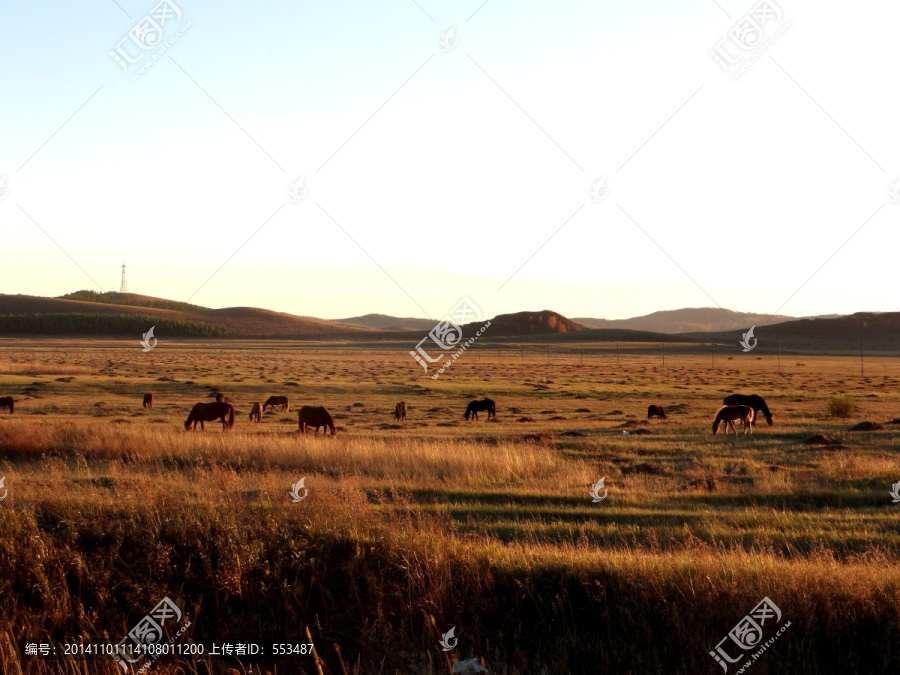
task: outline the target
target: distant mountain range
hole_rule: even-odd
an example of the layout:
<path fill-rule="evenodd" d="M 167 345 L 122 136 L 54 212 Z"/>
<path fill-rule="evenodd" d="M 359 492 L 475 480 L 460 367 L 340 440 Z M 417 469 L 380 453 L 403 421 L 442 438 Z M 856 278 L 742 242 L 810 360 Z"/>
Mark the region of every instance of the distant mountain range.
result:
<path fill-rule="evenodd" d="M 362 341 L 417 340 L 436 325 L 437 320 L 372 314 L 336 320 L 299 316 L 251 307 L 212 309 L 144 295 L 81 291 L 57 298 L 0 294 L 0 334 L 34 334 L 135 335 L 156 324 L 158 335 L 223 338 L 339 339 Z M 744 332 L 755 325 L 755 337 L 761 341 L 761 352 L 781 343 L 788 348 L 846 351 L 863 339 L 867 349 L 889 352 L 900 348 L 900 313 L 892 312 L 798 318 L 726 311 L 720 308 L 684 308 L 620 320 L 584 318 L 570 319 L 552 310 L 528 311 L 499 315 L 490 319 L 491 325 L 483 339 L 489 341 L 497 338 L 547 342 L 711 342 L 737 345 Z M 465 334 L 474 333 L 483 322 L 465 325 Z"/>
<path fill-rule="evenodd" d="M 701 332 L 713 332 L 746 329 L 754 325 L 770 325 L 797 320 L 798 317 L 737 312 L 718 308 L 685 308 L 674 310 L 659 311 L 643 316 L 615 320 L 578 317 L 570 319 L 549 310 L 538 312 L 523 312 L 503 315 L 505 327 L 521 326 L 522 335 L 538 333 L 567 332 L 594 328 L 635 330 L 669 334 Z M 436 324 L 432 319 L 401 318 L 380 314 L 369 314 L 362 316 L 337 320 L 347 324 L 385 330 L 429 330 Z M 833 318 L 839 315 L 829 315 L 803 318 Z"/>
<path fill-rule="evenodd" d="M 674 334 L 679 333 L 728 331 L 742 328 L 745 330 L 754 325 L 763 324 L 770 325 L 794 320 L 798 317 L 779 315 L 769 315 L 738 312 L 716 308 L 688 308 L 653 312 L 647 315 L 627 319 L 613 320 L 589 318 L 576 318 L 572 320 L 591 328 L 618 328 Z"/>

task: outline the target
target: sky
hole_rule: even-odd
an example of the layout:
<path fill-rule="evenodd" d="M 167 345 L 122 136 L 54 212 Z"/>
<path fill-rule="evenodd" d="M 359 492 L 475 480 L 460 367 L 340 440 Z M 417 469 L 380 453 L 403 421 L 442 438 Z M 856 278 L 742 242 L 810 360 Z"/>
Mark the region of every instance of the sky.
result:
<path fill-rule="evenodd" d="M 81 289 L 118 290 L 124 263 L 131 292 L 217 307 L 254 306 L 301 315 L 338 318 L 371 313 L 440 318 L 466 297 L 486 315 L 549 308 L 571 317 L 626 318 L 659 310 L 717 305 L 731 310 L 796 316 L 898 309 L 895 288 L 900 207 L 900 138 L 896 81 L 900 3 L 880 0 L 849 5 L 835 1 L 645 0 L 639 2 L 498 0 L 440 3 L 433 0 L 257 2 L 94 0 L 89 3 L 6 3 L 0 35 L 0 293 L 55 296 Z"/>

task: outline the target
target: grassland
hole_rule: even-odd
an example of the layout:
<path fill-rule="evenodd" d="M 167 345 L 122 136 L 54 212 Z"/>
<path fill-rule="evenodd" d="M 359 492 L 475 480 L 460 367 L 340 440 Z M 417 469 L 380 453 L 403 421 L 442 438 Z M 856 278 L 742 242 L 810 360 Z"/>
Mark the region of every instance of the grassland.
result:
<path fill-rule="evenodd" d="M 900 509 L 888 492 L 900 478 L 900 427 L 886 423 L 899 416 L 900 359 L 868 358 L 862 378 L 857 359 L 782 355 L 779 373 L 773 356 L 703 357 L 670 350 L 664 368 L 658 357 L 623 351 L 617 366 L 614 353 L 536 353 L 471 350 L 437 381 L 423 374 L 404 345 L 373 347 L 266 342 L 169 342 L 146 354 L 135 341 L 0 340 L 0 394 L 17 398 L 15 415 L 0 414 L 0 471 L 9 494 L 0 507 L 0 669 L 6 672 L 120 673 L 112 659 L 56 662 L 24 655 L 24 642 L 117 642 L 161 597 L 171 596 L 193 621 L 182 642 L 219 643 L 297 643 L 308 626 L 328 672 L 341 673 L 333 646 L 339 644 L 349 673 L 435 673 L 448 671 L 427 616 L 434 616 L 441 633 L 455 625 L 460 658 L 483 656 L 492 673 L 722 673 L 708 653 L 766 595 L 792 625 L 748 670 L 753 673 L 886 673 L 900 667 Z M 315 673 L 310 656 L 268 657 L 264 659 L 183 657 L 154 663 L 155 672 Z M 711 419 L 723 396 L 734 391 L 761 392 L 775 413 L 776 426 L 759 425 L 752 436 L 711 436 Z M 239 412 L 234 431 L 185 432 L 182 425 L 193 402 L 211 399 L 223 391 Z M 307 403 L 328 406 L 340 427 L 336 437 L 298 437 L 293 409 Z M 268 412 L 259 425 L 247 421 L 250 405 L 276 393 L 291 397 L 292 412 Z M 468 398 L 487 395 L 498 401 L 497 421 L 461 419 Z M 858 405 L 852 418 L 829 417 L 828 399 L 837 392 L 851 395 Z M 294 504 L 286 490 L 304 475 L 308 498 Z M 605 475 L 608 497 L 593 504 L 588 486 Z M 652 401 L 671 411 L 666 421 L 643 420 Z M 397 425 L 390 415 L 397 400 L 407 401 L 409 420 Z M 849 427 L 865 419 L 885 424 L 882 430 L 854 433 Z M 836 445 L 807 445 L 805 438 L 826 434 Z M 154 409 L 141 409 L 142 393 L 154 392 Z"/>

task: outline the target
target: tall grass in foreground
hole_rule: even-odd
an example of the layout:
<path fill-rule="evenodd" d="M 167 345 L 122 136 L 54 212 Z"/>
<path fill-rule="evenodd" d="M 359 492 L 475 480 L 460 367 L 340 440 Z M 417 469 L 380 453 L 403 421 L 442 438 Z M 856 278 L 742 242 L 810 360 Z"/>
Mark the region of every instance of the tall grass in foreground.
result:
<path fill-rule="evenodd" d="M 250 490 L 237 470 L 216 467 L 158 476 L 130 475 L 123 466 L 115 478 L 81 478 L 69 489 L 59 489 L 68 468 L 46 482 L 19 486 L 13 502 L 0 509 L 0 598 L 0 628 L 16 641 L 118 640 L 164 594 L 174 598 L 194 623 L 185 639 L 195 642 L 282 642 L 309 625 L 324 654 L 337 642 L 356 673 L 436 673 L 440 655 L 424 618 L 432 613 L 441 627 L 457 626 L 460 656 L 483 655 L 496 673 L 712 672 L 708 651 L 764 595 L 773 598 L 793 625 L 767 659 L 754 665 L 755 672 L 820 673 L 839 660 L 846 672 L 890 672 L 896 667 L 900 622 L 900 569 L 890 557 L 872 554 L 838 562 L 826 549 L 792 561 L 758 552 L 730 551 L 698 542 L 682 552 L 604 550 L 576 543 L 552 545 L 530 540 L 504 544 L 490 538 L 458 536 L 448 513 L 430 514 L 398 495 L 389 510 L 367 493 L 364 478 L 315 478 L 309 498 L 296 505 L 285 494 L 288 475 L 275 469 L 257 477 Z M 281 672 L 310 672 L 310 662 L 297 664 L 269 662 Z M 0 666 L 13 673 L 11 648 L 0 641 Z M 191 660 L 188 672 L 206 672 L 203 658 Z"/>
<path fill-rule="evenodd" d="M 261 470 L 290 467 L 331 476 L 359 475 L 400 480 L 426 479 L 443 481 L 461 486 L 476 484 L 484 486 L 510 484 L 525 480 L 580 482 L 585 485 L 593 475 L 584 461 L 573 459 L 562 459 L 542 446 L 510 442 L 486 443 L 446 440 L 378 439 L 345 435 L 322 438 L 290 432 L 276 432 L 266 435 L 200 433 L 146 428 L 135 430 L 112 426 L 90 427 L 63 422 L 37 425 L 9 423 L 0 424 L 0 444 L 4 458 L 11 460 L 35 460 L 44 457 L 80 458 L 86 461 L 118 461 L 162 469 L 193 467 L 223 466 L 245 470 Z"/>
<path fill-rule="evenodd" d="M 117 641 L 164 595 L 174 598 L 194 624 L 184 639 L 195 643 L 286 642 L 309 626 L 332 674 L 339 672 L 330 645 L 339 644 L 352 673 L 439 673 L 442 656 L 425 617 L 433 614 L 442 630 L 456 625 L 460 658 L 483 655 L 492 673 L 718 673 L 709 651 L 764 596 L 770 597 L 793 625 L 751 670 L 755 673 L 844 673 L 893 673 L 900 665 L 900 552 L 894 534 L 897 522 L 886 493 L 873 499 L 873 476 L 889 477 L 897 463 L 887 450 L 816 454 L 816 470 L 785 441 L 736 438 L 710 443 L 695 451 L 687 441 L 643 440 L 636 448 L 620 437 L 599 441 L 582 454 L 514 440 L 422 440 L 342 434 L 322 439 L 284 431 L 261 433 L 184 432 L 176 428 L 107 426 L 4 416 L 0 421 L 0 470 L 10 491 L 0 508 L 0 628 L 0 671 L 24 672 L 119 673 L 112 661 L 32 668 L 20 651 L 23 641 Z M 198 658 L 154 664 L 155 672 L 226 673 L 229 666 L 249 673 L 250 662 Z M 598 467 L 608 472 L 612 494 L 602 505 L 591 504 L 584 486 L 596 479 Z M 671 459 L 667 473 L 656 475 L 621 471 L 645 461 L 649 455 Z M 272 674 L 313 672 L 310 659 L 266 662 Z M 305 474 L 309 497 L 293 504 L 285 490 Z M 720 487 L 684 489 L 686 480 L 708 475 Z"/>

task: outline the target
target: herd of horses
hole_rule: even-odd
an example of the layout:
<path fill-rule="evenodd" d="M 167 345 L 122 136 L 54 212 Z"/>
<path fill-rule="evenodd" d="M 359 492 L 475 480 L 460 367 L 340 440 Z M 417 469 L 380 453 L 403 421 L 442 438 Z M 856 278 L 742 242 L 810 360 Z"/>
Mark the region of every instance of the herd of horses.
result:
<path fill-rule="evenodd" d="M 225 401 L 223 396 L 220 392 L 216 397 L 216 401 L 208 403 L 199 402 L 194 405 L 184 425 L 186 430 L 196 429 L 199 422 L 201 430 L 205 430 L 204 423 L 218 420 L 222 423 L 223 431 L 233 428 L 235 420 L 235 411 L 233 405 Z M 317 436 L 320 428 L 330 429 L 332 435 L 336 435 L 336 426 L 332 417 L 325 407 L 319 406 L 302 406 L 298 411 L 299 432 L 306 433 L 308 428 L 314 427 Z M 284 396 L 270 396 L 262 406 L 257 402 L 253 403 L 249 416 L 252 422 L 255 418 L 258 423 L 262 415 L 270 406 L 274 411 L 276 407 L 285 412 L 289 410 L 289 399 Z M 152 405 L 152 393 L 144 395 L 145 405 L 149 396 Z"/>
<path fill-rule="evenodd" d="M 762 412 L 769 426 L 774 426 L 773 416 L 764 399 L 758 395 L 733 394 L 724 398 L 722 407 L 718 410 L 712 425 L 712 434 L 717 434 L 720 427 L 724 422 L 726 435 L 729 428 L 736 434 L 735 422 L 740 421 L 745 434 L 751 433 L 758 413 Z M 225 401 L 223 394 L 218 393 L 215 402 L 205 403 L 199 402 L 194 405 L 184 425 L 186 430 L 196 429 L 198 422 L 204 431 L 204 422 L 221 421 L 224 431 L 233 428 L 235 420 L 235 411 L 233 406 Z M 308 428 L 314 427 L 316 436 L 322 426 L 333 435 L 337 434 L 334 419 L 325 407 L 306 405 L 298 410 L 299 431 L 305 434 Z M 289 400 L 286 396 L 270 396 L 261 406 L 259 402 L 253 402 L 249 415 L 250 421 L 260 422 L 262 414 L 271 408 L 274 412 L 277 408 L 284 412 L 290 411 Z M 473 400 L 468 403 L 464 415 L 465 420 L 478 420 L 478 412 L 487 412 L 487 419 L 496 418 L 496 405 L 494 400 L 486 398 L 479 400 Z M 649 405 L 647 418 L 668 419 L 664 407 L 657 405 Z M 407 409 L 405 402 L 401 401 L 396 404 L 394 411 L 395 421 L 406 421 Z M 11 414 L 14 410 L 14 401 L 12 397 L 0 397 L 0 410 L 8 409 Z M 152 409 L 154 399 L 152 393 L 143 394 L 143 407 Z"/>
<path fill-rule="evenodd" d="M 774 417 L 763 398 L 758 395 L 733 394 L 723 398 L 723 405 L 717 412 L 712 425 L 712 431 L 713 435 L 717 434 L 721 424 L 725 422 L 724 433 L 728 434 L 729 426 L 733 432 L 737 434 L 734 422 L 740 420 L 745 434 L 752 433 L 752 428 L 756 423 L 757 413 L 762 412 L 769 426 L 774 426 Z M 662 419 L 667 419 L 666 413 L 662 407 L 657 405 L 649 405 L 647 419 L 655 417 Z"/>

